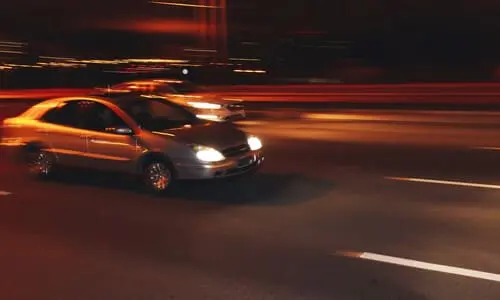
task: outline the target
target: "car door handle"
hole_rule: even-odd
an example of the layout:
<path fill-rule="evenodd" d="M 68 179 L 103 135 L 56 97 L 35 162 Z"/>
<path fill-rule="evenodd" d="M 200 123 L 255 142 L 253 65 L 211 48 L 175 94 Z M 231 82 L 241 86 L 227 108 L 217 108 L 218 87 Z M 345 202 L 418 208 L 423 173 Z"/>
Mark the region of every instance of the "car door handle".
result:
<path fill-rule="evenodd" d="M 45 129 L 37 129 L 36 132 L 39 133 L 44 134 L 48 134 L 49 132 L 49 130 Z"/>

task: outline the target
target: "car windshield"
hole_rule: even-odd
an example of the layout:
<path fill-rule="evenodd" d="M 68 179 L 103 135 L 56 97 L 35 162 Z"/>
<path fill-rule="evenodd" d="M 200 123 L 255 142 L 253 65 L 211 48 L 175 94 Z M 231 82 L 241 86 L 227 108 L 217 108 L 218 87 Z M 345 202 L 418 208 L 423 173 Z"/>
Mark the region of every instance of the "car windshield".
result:
<path fill-rule="evenodd" d="M 123 110 L 142 128 L 151 131 L 160 131 L 168 129 L 172 129 L 182 127 L 186 125 L 191 125 L 204 123 L 205 121 L 199 119 L 193 114 L 187 110 L 162 98 L 140 98 L 126 101 L 122 101 L 117 105 Z"/>

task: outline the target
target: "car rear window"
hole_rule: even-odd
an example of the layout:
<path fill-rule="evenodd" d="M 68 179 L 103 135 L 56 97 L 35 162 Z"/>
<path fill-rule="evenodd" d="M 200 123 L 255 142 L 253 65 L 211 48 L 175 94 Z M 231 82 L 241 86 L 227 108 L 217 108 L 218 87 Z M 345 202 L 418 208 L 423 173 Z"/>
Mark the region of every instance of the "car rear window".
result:
<path fill-rule="evenodd" d="M 20 117 L 34 119 L 38 118 L 51 108 L 57 106 L 57 103 L 48 101 L 44 101 L 37 104 L 29 108 L 23 112 L 19 115 Z"/>

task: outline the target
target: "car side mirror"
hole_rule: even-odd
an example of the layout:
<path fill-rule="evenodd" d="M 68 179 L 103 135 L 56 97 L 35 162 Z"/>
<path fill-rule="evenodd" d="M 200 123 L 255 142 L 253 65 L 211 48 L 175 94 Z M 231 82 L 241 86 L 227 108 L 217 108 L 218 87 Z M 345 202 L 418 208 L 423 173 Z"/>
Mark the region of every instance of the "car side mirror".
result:
<path fill-rule="evenodd" d="M 121 127 L 116 127 L 106 128 L 106 132 L 121 135 L 131 135 L 134 133 L 132 129 L 128 127 L 124 126 L 119 126 Z"/>

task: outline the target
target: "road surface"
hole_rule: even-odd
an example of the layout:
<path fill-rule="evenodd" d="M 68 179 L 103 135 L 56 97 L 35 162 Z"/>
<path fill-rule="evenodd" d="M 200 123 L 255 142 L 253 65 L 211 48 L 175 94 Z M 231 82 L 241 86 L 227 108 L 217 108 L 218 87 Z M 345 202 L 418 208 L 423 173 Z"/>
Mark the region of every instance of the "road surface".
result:
<path fill-rule="evenodd" d="M 394 120 L 395 111 L 392 119 L 367 117 L 376 114 L 358 113 L 356 118 L 252 120 L 239 124 L 245 129 L 261 136 L 266 144 L 266 165 L 260 174 L 245 182 L 186 183 L 171 196 L 162 198 L 142 194 L 128 179 L 87 173 L 75 175 L 68 174 L 56 181 L 40 182 L 27 179 L 13 164 L 3 159 L 0 165 L 0 299 L 73 299 L 131 300 L 136 299 L 329 299 L 351 300 L 358 299 L 450 300 L 489 299 L 498 300 L 500 293 L 500 130 L 494 120 L 481 122 L 484 118 L 458 116 L 454 122 L 441 115 L 442 122 L 428 121 L 428 117 L 399 115 L 405 122 Z M 21 108 L 13 106 L 1 110 L 4 117 Z"/>

